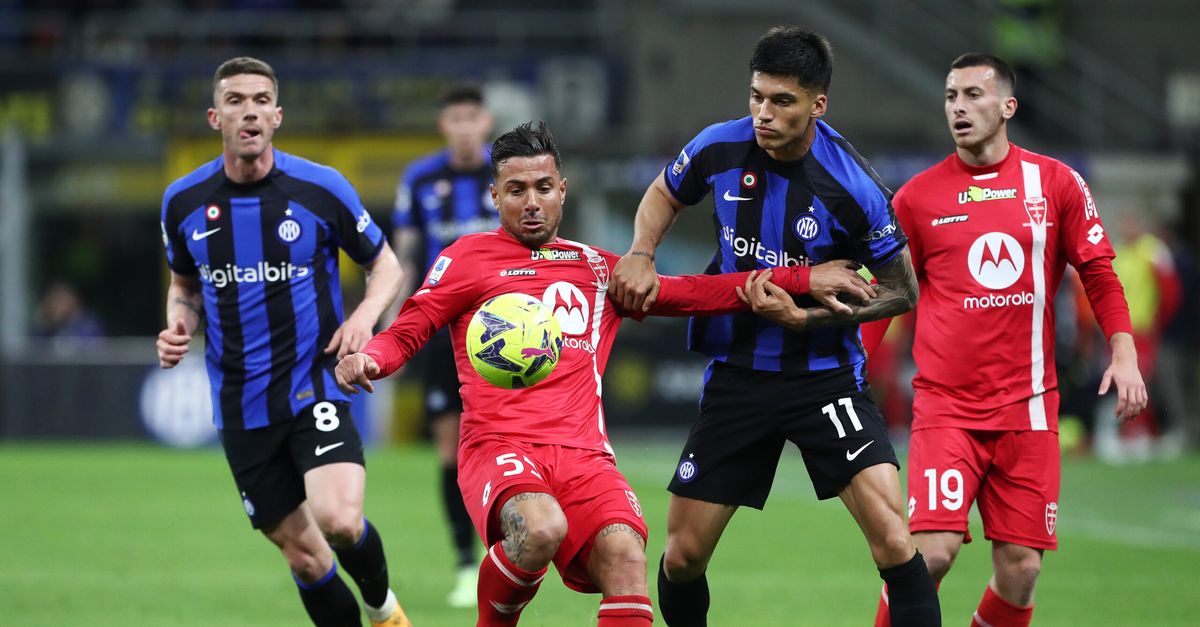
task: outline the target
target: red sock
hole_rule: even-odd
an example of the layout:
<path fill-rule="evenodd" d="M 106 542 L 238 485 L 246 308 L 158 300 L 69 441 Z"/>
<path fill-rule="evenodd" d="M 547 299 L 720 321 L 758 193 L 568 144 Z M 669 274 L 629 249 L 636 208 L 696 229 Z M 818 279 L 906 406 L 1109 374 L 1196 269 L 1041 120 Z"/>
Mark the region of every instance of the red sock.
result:
<path fill-rule="evenodd" d="M 971 627 L 1026 627 L 1030 624 L 1033 611 L 1033 605 L 1023 608 L 1012 605 L 997 594 L 989 585 L 986 589 L 982 599 L 972 619 Z"/>
<path fill-rule="evenodd" d="M 651 601 L 648 597 L 635 595 L 624 595 L 622 596 L 611 596 L 603 598 L 600 605 L 598 627 L 647 627 L 652 624 L 653 616 Z"/>
<path fill-rule="evenodd" d="M 504 553 L 501 543 L 498 542 L 489 549 L 481 564 L 478 585 L 478 617 L 477 627 L 499 627 L 516 625 L 522 610 L 529 601 L 533 599 L 546 573 L 546 567 L 537 572 L 525 571 L 514 564 Z"/>
<path fill-rule="evenodd" d="M 881 594 L 877 609 L 877 613 L 875 618 L 874 627 L 891 627 L 889 609 L 889 603 L 886 583 L 882 588 Z"/>

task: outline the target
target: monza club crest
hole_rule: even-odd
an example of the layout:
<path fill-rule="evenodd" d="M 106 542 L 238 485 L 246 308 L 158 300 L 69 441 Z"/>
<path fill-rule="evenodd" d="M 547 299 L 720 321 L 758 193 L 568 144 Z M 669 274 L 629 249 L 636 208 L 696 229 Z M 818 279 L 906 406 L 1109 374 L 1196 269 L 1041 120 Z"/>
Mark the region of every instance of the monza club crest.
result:
<path fill-rule="evenodd" d="M 1055 532 L 1058 508 L 1057 502 L 1051 502 L 1046 505 L 1045 512 L 1045 522 L 1048 535 L 1053 536 Z"/>
<path fill-rule="evenodd" d="M 1024 205 L 1031 222 L 1035 226 L 1044 226 L 1047 210 L 1046 198 L 1042 197 L 1038 198 L 1030 198 L 1024 199 Z"/>

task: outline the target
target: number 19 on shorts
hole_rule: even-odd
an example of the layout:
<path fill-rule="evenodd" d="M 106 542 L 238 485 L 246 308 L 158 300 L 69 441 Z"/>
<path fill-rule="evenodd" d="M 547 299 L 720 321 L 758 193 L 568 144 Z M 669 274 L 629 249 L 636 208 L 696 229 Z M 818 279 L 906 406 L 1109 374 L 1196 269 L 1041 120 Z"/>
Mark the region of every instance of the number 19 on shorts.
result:
<path fill-rule="evenodd" d="M 940 504 L 943 508 L 953 511 L 960 509 L 963 504 L 963 478 L 961 472 L 955 469 L 949 469 L 941 473 L 940 480 L 936 469 L 931 468 L 924 471 L 924 475 L 928 481 L 928 503 L 930 511 L 937 511 L 939 503 L 939 487 L 940 489 Z"/>

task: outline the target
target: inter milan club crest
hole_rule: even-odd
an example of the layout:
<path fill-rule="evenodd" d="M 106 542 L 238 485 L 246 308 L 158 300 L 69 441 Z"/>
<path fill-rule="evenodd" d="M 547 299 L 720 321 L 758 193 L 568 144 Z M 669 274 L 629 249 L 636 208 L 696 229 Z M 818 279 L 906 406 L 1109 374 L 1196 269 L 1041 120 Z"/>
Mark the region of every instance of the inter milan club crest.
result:
<path fill-rule="evenodd" d="M 821 230 L 820 221 L 811 213 L 806 213 L 799 216 L 793 225 L 795 234 L 801 241 L 810 242 L 819 237 Z"/>
<path fill-rule="evenodd" d="M 1058 507 L 1056 501 L 1046 504 L 1045 515 L 1046 528 L 1049 535 L 1053 536 L 1055 532 Z"/>
<path fill-rule="evenodd" d="M 301 236 L 302 230 L 300 223 L 293 218 L 287 217 L 278 224 L 277 231 L 277 236 L 282 242 L 290 244 L 295 242 Z"/>
<path fill-rule="evenodd" d="M 211 221 L 215 221 L 219 219 L 221 215 L 221 208 L 217 205 L 213 204 L 206 207 L 205 213 L 207 220 Z"/>
<path fill-rule="evenodd" d="M 689 483 L 694 480 L 698 472 L 698 467 L 694 461 L 694 454 L 689 454 L 688 458 L 681 461 L 677 470 L 677 476 L 682 483 Z"/>
<path fill-rule="evenodd" d="M 1033 226 L 1041 226 L 1045 225 L 1045 219 L 1047 211 L 1046 205 L 1046 201 L 1043 196 L 1038 198 L 1028 198 L 1024 199 L 1024 205 Z"/>
<path fill-rule="evenodd" d="M 752 172 L 744 172 L 741 181 L 742 186 L 747 189 L 753 189 L 757 186 L 758 179 L 756 174 Z"/>

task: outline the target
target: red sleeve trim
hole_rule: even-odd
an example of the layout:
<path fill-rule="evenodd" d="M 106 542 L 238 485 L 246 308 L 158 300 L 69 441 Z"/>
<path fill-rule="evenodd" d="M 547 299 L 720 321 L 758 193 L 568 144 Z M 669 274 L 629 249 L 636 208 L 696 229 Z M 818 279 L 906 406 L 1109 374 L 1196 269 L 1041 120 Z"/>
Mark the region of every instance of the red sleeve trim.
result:
<path fill-rule="evenodd" d="M 372 358 L 380 368 L 379 375 L 375 379 L 383 378 L 395 372 L 414 355 L 436 333 L 437 327 L 421 308 L 410 299 L 405 304 L 397 318 L 390 327 L 373 337 L 361 351 Z"/>
<path fill-rule="evenodd" d="M 1089 302 L 1106 339 L 1110 339 L 1117 332 L 1133 333 L 1129 310 L 1122 286 L 1112 266 L 1111 259 L 1106 256 L 1086 261 L 1077 269 Z"/>

